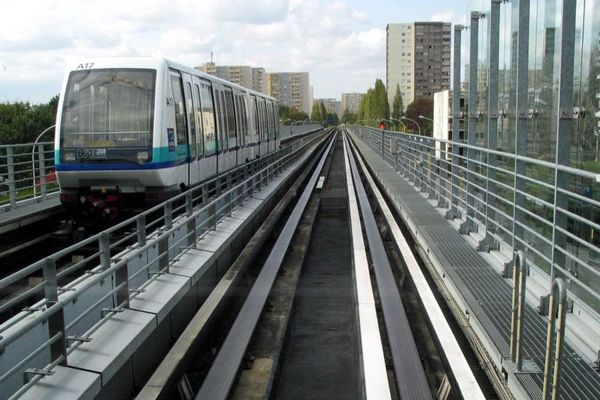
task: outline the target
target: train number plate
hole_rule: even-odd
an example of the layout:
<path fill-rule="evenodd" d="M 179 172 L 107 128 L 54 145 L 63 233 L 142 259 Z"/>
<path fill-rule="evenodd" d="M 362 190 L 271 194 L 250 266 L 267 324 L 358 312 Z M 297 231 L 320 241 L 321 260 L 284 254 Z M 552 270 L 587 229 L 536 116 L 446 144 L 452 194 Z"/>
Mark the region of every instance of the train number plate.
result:
<path fill-rule="evenodd" d="M 77 149 L 76 154 L 76 158 L 79 159 L 105 159 L 107 156 L 107 149 L 105 148 L 93 148 L 91 149 Z"/>

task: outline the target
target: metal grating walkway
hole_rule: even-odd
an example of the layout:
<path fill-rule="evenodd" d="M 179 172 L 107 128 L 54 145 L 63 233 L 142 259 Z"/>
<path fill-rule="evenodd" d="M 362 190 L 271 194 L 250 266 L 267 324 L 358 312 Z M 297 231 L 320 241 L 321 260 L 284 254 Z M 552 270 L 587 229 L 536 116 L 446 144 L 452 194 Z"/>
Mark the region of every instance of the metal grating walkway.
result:
<path fill-rule="evenodd" d="M 377 177 L 395 202 L 409 217 L 444 268 L 449 278 L 459 290 L 470 307 L 472 312 L 499 350 L 503 357 L 509 358 L 509 353 L 512 289 L 510 283 L 493 270 L 481 256 L 423 197 L 407 180 L 395 172 L 393 167 L 384 162 L 372 148 L 352 134 L 355 143 Z M 539 369 L 540 373 L 519 373 L 517 378 L 532 398 L 542 398 L 543 368 L 547 323 L 547 319 L 527 304 L 525 312 L 524 327 L 524 360 L 533 360 Z M 561 399 L 600 399 L 600 375 L 581 359 L 571 347 L 566 345 L 563 354 L 563 364 L 561 372 Z"/>

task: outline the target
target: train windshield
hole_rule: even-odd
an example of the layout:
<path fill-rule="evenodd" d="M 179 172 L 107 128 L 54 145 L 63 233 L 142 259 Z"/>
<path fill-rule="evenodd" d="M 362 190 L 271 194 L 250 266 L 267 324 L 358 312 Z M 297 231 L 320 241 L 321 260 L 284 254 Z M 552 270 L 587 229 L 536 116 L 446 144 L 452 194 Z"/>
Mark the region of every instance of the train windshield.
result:
<path fill-rule="evenodd" d="M 135 69 L 100 69 L 75 71 L 70 74 L 67 85 L 62 113 L 61 134 L 62 161 L 79 161 L 86 158 L 104 159 L 131 158 L 134 162 L 141 149 L 146 151 L 144 162 L 149 160 L 152 141 L 152 135 L 156 71 Z"/>

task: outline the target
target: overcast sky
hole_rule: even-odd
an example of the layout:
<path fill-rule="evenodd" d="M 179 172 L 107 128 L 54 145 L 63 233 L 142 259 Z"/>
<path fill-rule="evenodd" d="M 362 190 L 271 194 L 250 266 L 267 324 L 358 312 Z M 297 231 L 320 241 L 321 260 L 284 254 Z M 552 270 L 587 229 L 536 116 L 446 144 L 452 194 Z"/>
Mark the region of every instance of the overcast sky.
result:
<path fill-rule="evenodd" d="M 93 56 L 160 56 L 191 66 L 197 66 L 209 61 L 212 50 L 216 64 L 260 66 L 271 72 L 308 71 L 315 98 L 326 97 L 340 98 L 341 92 L 365 92 L 377 78 L 385 79 L 385 28 L 387 23 L 437 20 L 463 24 L 470 0 L 345 0 L 337 1 L 315 0 L 15 0 L 0 0 L 0 102 L 18 100 L 44 103 L 59 92 L 66 66 Z"/>

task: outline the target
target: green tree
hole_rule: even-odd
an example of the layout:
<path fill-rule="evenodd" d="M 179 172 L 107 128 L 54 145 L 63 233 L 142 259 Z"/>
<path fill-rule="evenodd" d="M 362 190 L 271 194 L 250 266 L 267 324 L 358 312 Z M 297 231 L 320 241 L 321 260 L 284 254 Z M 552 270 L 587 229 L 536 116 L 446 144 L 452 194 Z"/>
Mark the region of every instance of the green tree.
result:
<path fill-rule="evenodd" d="M 375 119 L 389 119 L 390 114 L 389 110 L 389 106 L 386 89 L 381 79 L 377 79 L 375 83 L 374 92 L 373 90 L 374 96 L 373 102 L 372 117 Z"/>
<path fill-rule="evenodd" d="M 403 114 L 403 104 L 401 92 L 399 86 L 397 84 L 396 91 L 393 101 L 391 116 L 395 119 L 400 119 L 400 118 Z"/>
<path fill-rule="evenodd" d="M 321 118 L 320 122 L 325 125 L 325 121 L 327 116 L 327 112 L 323 102 L 321 100 L 319 105 L 320 109 L 320 114 Z"/>
<path fill-rule="evenodd" d="M 341 123 L 354 123 L 356 119 L 356 115 L 352 113 L 347 109 L 345 109 L 342 115 L 341 119 Z"/>
<path fill-rule="evenodd" d="M 314 101 L 312 106 L 311 117 L 311 118 L 313 121 L 322 122 L 322 120 L 319 102 L 315 101 Z"/>
<path fill-rule="evenodd" d="M 419 120 L 419 115 L 422 115 L 428 118 L 433 119 L 433 100 L 429 97 L 417 97 L 413 102 L 408 105 L 406 109 L 405 116 L 418 122 L 421 127 L 422 133 L 425 134 L 425 132 L 432 132 L 432 125 L 431 121 L 425 120 Z"/>
<path fill-rule="evenodd" d="M 47 128 L 55 124 L 58 101 L 58 96 L 54 96 L 48 103 L 33 105 L 28 102 L 0 103 L 0 144 L 5 144 L 28 143 L 33 142 L 40 133 Z M 45 138 L 50 138 L 53 133 L 49 132 Z"/>

